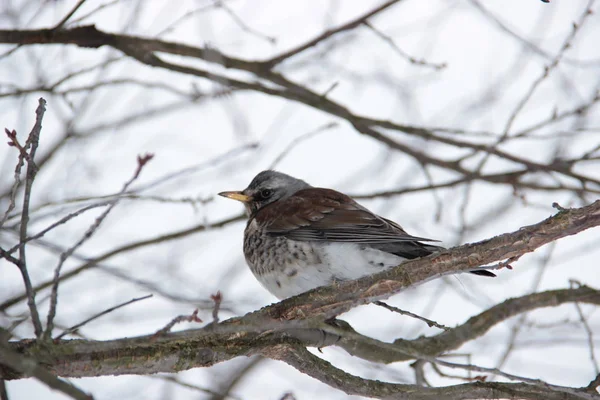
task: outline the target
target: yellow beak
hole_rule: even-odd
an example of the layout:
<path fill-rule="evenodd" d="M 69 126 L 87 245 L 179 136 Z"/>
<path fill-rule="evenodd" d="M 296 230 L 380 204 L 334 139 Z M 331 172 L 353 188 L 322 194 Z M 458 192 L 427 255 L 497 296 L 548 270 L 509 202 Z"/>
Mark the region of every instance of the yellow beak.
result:
<path fill-rule="evenodd" d="M 245 203 L 249 202 L 253 199 L 252 198 L 251 196 L 244 195 L 242 192 L 238 191 L 228 191 L 224 192 L 218 193 L 219 196 L 222 196 L 231 199 L 239 201 Z"/>

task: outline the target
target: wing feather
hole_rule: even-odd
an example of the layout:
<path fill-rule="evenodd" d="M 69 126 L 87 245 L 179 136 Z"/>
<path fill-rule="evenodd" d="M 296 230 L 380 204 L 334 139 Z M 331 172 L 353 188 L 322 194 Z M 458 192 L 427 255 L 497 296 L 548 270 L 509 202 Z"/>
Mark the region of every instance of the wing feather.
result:
<path fill-rule="evenodd" d="M 304 241 L 327 241 L 369 244 L 373 245 L 403 242 L 431 241 L 435 240 L 409 235 L 398 224 L 374 214 L 347 196 L 331 189 L 309 188 L 300 191 L 288 198 L 279 201 L 260 210 L 256 216 L 258 222 L 263 221 L 268 234 L 276 236 L 284 236 L 290 239 Z"/>

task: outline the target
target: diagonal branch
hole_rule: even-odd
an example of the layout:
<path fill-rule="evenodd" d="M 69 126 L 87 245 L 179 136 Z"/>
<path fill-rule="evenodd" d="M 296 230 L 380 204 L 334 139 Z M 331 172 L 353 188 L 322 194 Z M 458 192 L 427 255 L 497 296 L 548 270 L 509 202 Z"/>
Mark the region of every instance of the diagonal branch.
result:
<path fill-rule="evenodd" d="M 322 42 L 339 33 L 356 28 L 366 22 L 370 18 L 399 2 L 401 0 L 392 0 L 386 2 L 370 11 L 334 29 L 328 30 L 312 39 L 269 60 L 265 62 L 269 69 L 284 61 L 308 49 L 317 45 Z"/>
<path fill-rule="evenodd" d="M 569 393 L 539 386 L 522 383 L 478 382 L 442 387 L 427 388 L 414 385 L 389 383 L 361 378 L 350 374 L 332 365 L 328 362 L 314 355 L 303 347 L 296 345 L 277 345 L 262 353 L 269 357 L 283 361 L 304 373 L 350 395 L 360 395 L 370 397 L 390 399 L 431 400 L 443 399 L 447 400 L 470 399 L 529 399 L 536 400 L 540 399 L 553 400 L 579 399 L 583 398 L 598 399 L 598 397 L 587 393 L 581 390 Z"/>
<path fill-rule="evenodd" d="M 323 331 L 323 321 L 357 306 L 390 296 L 406 288 L 449 273 L 471 270 L 476 267 L 511 258 L 533 251 L 542 245 L 600 224 L 600 200 L 588 206 L 564 211 L 537 224 L 481 242 L 458 247 L 405 263 L 387 272 L 314 290 L 238 318 L 234 318 L 203 329 L 172 333 L 156 338 L 151 335 L 129 339 L 119 339 L 101 342 L 81 340 L 57 340 L 50 353 L 34 340 L 12 343 L 15 349 L 26 354 L 36 354 L 56 375 L 76 377 L 110 374 L 144 374 L 160 372 L 174 372 L 196 367 L 204 367 L 236 357 L 254 355 L 277 344 L 297 344 L 300 339 L 304 346 L 323 346 L 321 342 L 308 336 L 290 336 L 295 331 L 304 329 Z M 540 293 L 508 301 L 471 319 L 464 324 L 434 337 L 386 344 L 345 330 L 340 331 L 341 346 L 352 353 L 351 340 L 385 350 L 395 354 L 396 359 L 406 359 L 407 354 L 431 354 L 435 355 L 458 346 L 483 334 L 491 327 L 516 313 L 528 311 L 537 307 L 552 306 L 571 301 L 598 305 L 600 298 L 596 290 L 585 287 L 574 289 Z M 0 379 L 8 374 L 0 369 Z M 434 347 L 437 342 L 444 342 L 444 346 Z M 370 355 L 356 354 L 369 360 Z M 336 334 L 335 326 L 328 329 Z M 466 335 L 467 339 L 462 340 L 459 335 Z"/>
<path fill-rule="evenodd" d="M 575 302 L 600 305 L 600 291 L 587 287 L 574 288 L 537 293 L 506 301 L 470 319 L 466 323 L 435 336 L 410 340 L 397 340 L 393 343 L 386 343 L 358 334 L 346 325 L 340 324 L 344 328 L 338 329 L 329 324 L 304 321 L 275 321 L 268 319 L 269 307 L 242 317 L 229 319 L 216 325 L 210 324 L 201 329 L 193 329 L 179 332 L 104 341 L 74 340 L 56 340 L 52 349 L 44 348 L 49 344 L 40 344 L 30 340 L 10 343 L 12 348 L 26 355 L 36 355 L 55 375 L 69 377 L 80 377 L 106 375 L 143 374 L 162 372 L 175 372 L 197 367 L 207 367 L 240 356 L 260 354 L 268 348 L 278 344 L 313 346 L 322 346 L 323 330 L 341 338 L 335 344 L 353 355 L 370 361 L 387 363 L 415 359 L 414 353 L 424 357 L 438 356 L 482 335 L 492 327 L 508 318 L 537 308 L 558 306 L 562 304 Z M 0 378 L 13 379 L 20 377 L 5 370 L 0 367 Z M 322 333 L 315 335 L 305 334 L 316 331 Z M 262 322 L 257 322 L 257 316 L 262 317 Z M 314 330 L 306 327 L 315 324 Z"/>
<path fill-rule="evenodd" d="M 99 256 L 88 259 L 85 263 L 74 269 L 60 275 L 60 281 L 63 282 L 78 276 L 82 273 L 97 266 L 98 264 L 119 254 L 125 253 L 140 248 L 179 239 L 190 235 L 225 226 L 245 219 L 245 215 L 241 214 L 209 224 L 202 223 L 189 228 L 130 243 L 109 251 Z M 13 306 L 26 299 L 26 294 L 21 294 L 4 301 L 0 306 L 0 312 Z M 51 287 L 53 283 L 53 278 L 38 285 L 34 288 L 35 292 Z"/>
<path fill-rule="evenodd" d="M 43 333 L 43 338 L 48 341 L 51 337 L 54 326 L 54 319 L 56 315 L 58 296 L 58 289 L 60 281 L 60 272 L 65 261 L 82 245 L 93 236 L 104 220 L 118 203 L 121 197 L 117 197 L 111 201 L 106 209 L 100 214 L 76 243 L 60 255 L 58 264 L 55 268 L 53 277 L 49 311 L 47 317 L 46 329 Z M 153 154 L 145 154 L 147 155 L 137 157 L 137 167 L 132 177 L 124 183 L 119 194 L 125 193 L 129 187 L 139 176 L 143 168 L 154 156 Z"/>
<path fill-rule="evenodd" d="M 412 340 L 398 339 L 391 344 L 367 337 L 356 332 L 350 327 L 343 326 L 339 329 L 332 328 L 330 324 L 322 324 L 320 328 L 341 338 L 336 344 L 352 355 L 373 362 L 389 364 L 395 362 L 413 360 L 416 353 L 422 357 L 433 357 L 457 349 L 464 344 L 483 335 L 493 327 L 512 317 L 540 308 L 553 307 L 568 303 L 582 303 L 600 306 L 600 291 L 583 286 L 576 289 L 568 289 L 545 291 L 507 300 L 477 315 L 460 325 L 433 336 L 421 337 Z"/>
<path fill-rule="evenodd" d="M 514 155 L 491 146 L 435 134 L 433 129 L 394 123 L 394 122 L 370 118 L 352 113 L 348 108 L 322 95 L 289 80 L 271 68 L 270 61 L 252 61 L 228 56 L 215 49 L 208 47 L 197 47 L 154 39 L 103 32 L 91 25 L 56 31 L 51 29 L 29 30 L 0 30 L 0 43 L 25 44 L 75 44 L 82 47 L 93 47 L 110 46 L 146 65 L 165 69 L 207 79 L 229 87 L 255 91 L 301 103 L 348 121 L 357 131 L 408 155 L 421 164 L 437 166 L 457 173 L 465 177 L 475 176 L 482 180 L 480 171 L 464 168 L 458 160 L 445 160 L 434 157 L 421 150 L 386 135 L 384 130 L 387 129 L 450 145 L 460 149 L 467 149 L 473 152 L 493 155 L 505 160 L 525 166 L 528 173 L 544 172 L 552 172 L 576 179 L 584 190 L 589 182 L 600 186 L 600 180 L 574 172 L 571 164 L 567 166 L 551 162 L 544 164 Z M 186 66 L 165 61 L 159 57 L 158 52 L 200 59 L 227 69 L 234 69 L 251 73 L 255 76 L 254 81 L 244 80 L 205 69 Z M 519 181 L 493 181 L 489 182 L 518 185 Z"/>

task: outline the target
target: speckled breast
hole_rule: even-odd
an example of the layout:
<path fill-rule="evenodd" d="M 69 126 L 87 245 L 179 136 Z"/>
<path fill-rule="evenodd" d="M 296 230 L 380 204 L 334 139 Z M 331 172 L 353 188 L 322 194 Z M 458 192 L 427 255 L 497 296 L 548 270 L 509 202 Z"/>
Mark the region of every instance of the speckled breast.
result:
<path fill-rule="evenodd" d="M 300 268 L 310 265 L 321 264 L 321 259 L 310 242 L 302 242 L 290 240 L 281 236 L 272 236 L 268 234 L 260 228 L 254 219 L 248 221 L 244 236 L 244 252 L 246 260 L 254 274 L 258 275 L 262 275 L 273 272 L 277 272 L 286 273 L 286 275 L 295 274 L 297 271 L 290 270 L 291 265 Z"/>

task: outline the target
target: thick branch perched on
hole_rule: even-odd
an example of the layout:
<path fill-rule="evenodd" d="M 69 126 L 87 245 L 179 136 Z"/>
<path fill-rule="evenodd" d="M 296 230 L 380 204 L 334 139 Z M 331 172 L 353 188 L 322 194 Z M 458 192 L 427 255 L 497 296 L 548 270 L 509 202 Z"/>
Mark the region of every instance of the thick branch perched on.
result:
<path fill-rule="evenodd" d="M 307 335 L 296 335 L 300 331 L 328 330 L 322 321 L 359 305 L 392 295 L 406 288 L 445 274 L 470 270 L 474 267 L 508 259 L 514 259 L 543 245 L 565 236 L 572 235 L 600 224 L 600 200 L 588 206 L 564 211 L 537 224 L 481 242 L 458 247 L 421 259 L 408 262 L 388 272 L 331 287 L 320 288 L 262 309 L 239 318 L 234 318 L 206 328 L 173 333 L 158 337 L 151 335 L 136 338 L 97 342 L 82 340 L 60 340 L 50 346 L 38 344 L 34 341 L 11 342 L 13 349 L 35 358 L 48 369 L 60 376 L 73 377 L 121 374 L 144 374 L 160 372 L 174 372 L 196 367 L 206 367 L 235 357 L 259 354 L 288 362 L 303 371 L 310 363 L 298 365 L 287 359 L 300 346 L 321 346 L 319 339 L 307 339 Z M 539 293 L 507 301 L 473 318 L 462 325 L 433 337 L 409 341 L 399 340 L 393 344 L 383 343 L 363 336 L 349 330 L 331 328 L 332 332 L 342 337 L 338 344 L 351 353 L 363 358 L 387 362 L 417 358 L 414 354 L 439 355 L 483 334 L 492 326 L 511 316 L 537 308 L 572 302 L 600 304 L 598 291 L 586 287 Z M 520 384 L 509 384 L 502 392 L 513 390 L 524 398 L 531 398 L 538 388 L 529 394 L 517 391 L 529 386 Z M 9 379 L 19 377 L 12 370 L 5 369 L 0 372 L 0 378 Z M 381 355 L 384 351 L 392 355 L 382 360 Z M 485 390 L 499 388 L 495 382 Z M 488 384 L 474 383 L 481 390 Z M 306 372 L 317 377 L 318 371 Z M 393 391 L 399 393 L 400 386 Z"/>
<path fill-rule="evenodd" d="M 47 344 L 39 345 L 33 339 L 10 343 L 13 349 L 37 358 L 39 362 L 58 375 L 66 377 L 77 377 L 131 374 L 145 374 L 161 372 L 175 372 L 197 367 L 207 367 L 240 356 L 267 353 L 269 347 L 284 344 L 289 345 L 324 346 L 322 333 L 315 335 L 311 326 L 332 331 L 341 337 L 337 344 L 353 355 L 369 360 L 381 362 L 405 361 L 416 357 L 408 355 L 416 353 L 424 356 L 437 355 L 456 348 L 467 341 L 472 340 L 482 335 L 493 326 L 507 318 L 538 308 L 554 306 L 575 302 L 600 305 L 600 291 L 586 287 L 538 293 L 507 301 L 472 318 L 464 324 L 438 335 L 410 340 L 397 340 L 394 344 L 382 342 L 359 334 L 348 328 L 336 329 L 323 323 L 290 321 L 284 322 L 269 320 L 268 312 L 273 306 L 267 307 L 262 310 L 200 329 L 195 329 L 161 335 L 154 334 L 135 338 L 117 339 L 103 342 L 83 340 L 55 340 L 51 347 Z M 21 377 L 8 370 L 0 370 L 0 378 L 13 379 Z M 499 313 L 503 315 L 490 318 L 491 313 Z"/>

